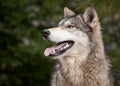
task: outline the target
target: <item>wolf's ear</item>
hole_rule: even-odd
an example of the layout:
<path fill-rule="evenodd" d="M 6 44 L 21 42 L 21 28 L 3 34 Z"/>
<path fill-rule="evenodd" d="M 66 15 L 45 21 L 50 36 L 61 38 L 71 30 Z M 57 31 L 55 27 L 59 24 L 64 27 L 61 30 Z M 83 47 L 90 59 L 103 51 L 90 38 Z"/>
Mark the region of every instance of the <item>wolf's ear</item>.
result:
<path fill-rule="evenodd" d="M 97 13 L 93 5 L 91 4 L 89 5 L 88 6 L 85 10 L 84 14 L 83 15 L 85 21 L 90 27 L 94 28 L 98 22 L 99 21 L 98 18 Z"/>
<path fill-rule="evenodd" d="M 73 11 L 66 7 L 64 7 L 64 17 L 75 15 L 75 13 Z"/>

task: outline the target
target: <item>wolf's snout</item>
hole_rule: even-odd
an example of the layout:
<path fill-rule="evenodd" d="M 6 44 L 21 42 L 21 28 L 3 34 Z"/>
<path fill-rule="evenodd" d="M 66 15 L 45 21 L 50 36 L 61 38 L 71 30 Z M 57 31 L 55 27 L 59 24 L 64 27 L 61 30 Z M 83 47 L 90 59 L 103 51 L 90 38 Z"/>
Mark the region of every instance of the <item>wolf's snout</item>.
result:
<path fill-rule="evenodd" d="M 42 31 L 43 37 L 47 38 L 50 34 L 50 31 L 47 29 L 46 29 Z"/>

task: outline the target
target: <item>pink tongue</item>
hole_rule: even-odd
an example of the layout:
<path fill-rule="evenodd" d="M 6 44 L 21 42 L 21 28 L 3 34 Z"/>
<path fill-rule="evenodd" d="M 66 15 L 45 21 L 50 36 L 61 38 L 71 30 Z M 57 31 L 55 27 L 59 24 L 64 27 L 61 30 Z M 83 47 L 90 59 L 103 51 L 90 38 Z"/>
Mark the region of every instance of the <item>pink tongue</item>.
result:
<path fill-rule="evenodd" d="M 66 46 L 66 43 L 62 43 L 64 44 L 61 44 L 57 46 L 55 46 L 45 49 L 44 54 L 45 56 L 49 56 L 52 52 L 53 50 L 58 49 L 64 46 L 65 44 Z"/>
<path fill-rule="evenodd" d="M 53 49 L 54 51 L 54 47 L 49 48 L 45 49 L 44 54 L 45 56 L 49 56 L 50 54 L 50 52 L 51 54 Z"/>

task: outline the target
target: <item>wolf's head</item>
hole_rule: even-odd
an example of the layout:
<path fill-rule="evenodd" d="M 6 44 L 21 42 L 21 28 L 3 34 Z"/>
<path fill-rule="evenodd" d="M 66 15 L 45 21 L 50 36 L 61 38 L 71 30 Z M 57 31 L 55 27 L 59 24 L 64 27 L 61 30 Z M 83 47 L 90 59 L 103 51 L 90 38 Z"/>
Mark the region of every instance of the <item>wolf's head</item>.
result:
<path fill-rule="evenodd" d="M 43 30 L 43 38 L 46 40 L 53 41 L 51 42 L 57 43 L 53 46 L 48 48 L 44 51 L 45 56 L 59 57 L 58 58 L 60 57 L 58 56 L 71 55 L 71 54 L 74 55 L 74 54 L 87 53 L 87 55 L 90 51 L 92 45 L 90 44 L 92 44 L 92 40 L 94 40 L 94 38 L 92 38 L 94 34 L 98 34 L 97 33 L 96 27 L 97 28 L 101 29 L 99 27 L 99 22 L 97 14 L 95 8 L 91 5 L 89 5 L 85 10 L 84 14 L 83 15 L 79 14 L 78 15 L 76 14 L 72 11 L 66 7 L 64 9 L 64 17 L 59 23 L 57 27 L 55 27 Z"/>

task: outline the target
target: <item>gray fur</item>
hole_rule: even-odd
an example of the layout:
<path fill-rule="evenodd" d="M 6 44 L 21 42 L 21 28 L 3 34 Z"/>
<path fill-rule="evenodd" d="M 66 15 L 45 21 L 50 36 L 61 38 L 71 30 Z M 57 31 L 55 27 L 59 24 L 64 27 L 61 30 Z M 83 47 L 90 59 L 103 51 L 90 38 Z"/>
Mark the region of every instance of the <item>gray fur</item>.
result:
<path fill-rule="evenodd" d="M 54 28 L 53 28 L 50 30 L 51 32 L 59 28 L 60 29 L 64 30 L 65 23 L 68 21 L 70 21 L 76 27 L 72 27 L 75 29 L 73 30 L 69 29 L 65 31 L 67 31 L 71 33 L 71 34 L 78 35 L 78 37 L 80 33 L 76 33 L 80 31 L 81 31 L 82 35 L 81 34 L 79 40 L 86 39 L 84 43 L 81 41 L 74 41 L 77 42 L 76 45 L 63 54 L 57 57 L 58 61 L 56 65 L 52 74 L 51 82 L 51 86 L 112 86 L 112 82 L 110 76 L 110 64 L 108 58 L 107 60 L 104 53 L 103 40 L 102 42 L 101 28 L 99 22 L 99 18 L 98 20 L 97 14 L 93 6 L 89 6 L 86 10 L 82 17 L 79 15 L 71 16 L 73 14 L 75 14 L 71 11 L 69 12 L 68 13 L 73 13 L 71 14 L 67 15 L 67 12 L 69 9 L 66 10 L 65 15 L 67 18 L 64 18 L 59 24 L 58 28 Z M 89 17 L 89 13 L 89 12 L 91 13 Z M 90 17 L 92 15 L 93 15 L 91 18 Z M 70 16 L 69 19 L 68 16 Z M 52 35 L 51 38 L 52 40 Z M 88 37 L 88 41 L 87 39 Z"/>

